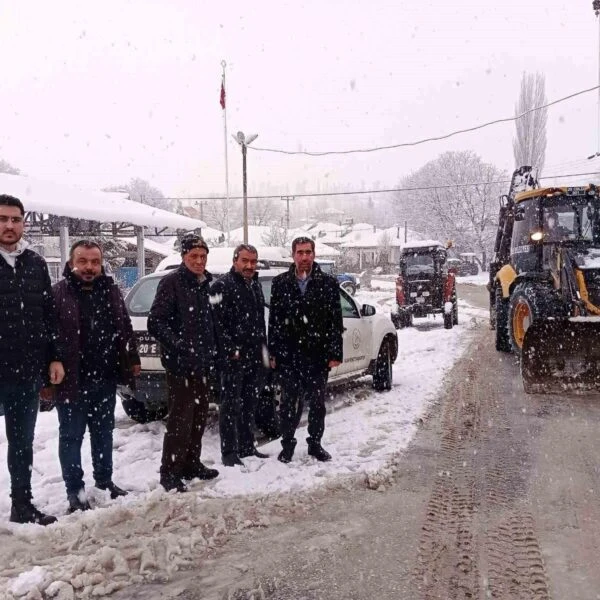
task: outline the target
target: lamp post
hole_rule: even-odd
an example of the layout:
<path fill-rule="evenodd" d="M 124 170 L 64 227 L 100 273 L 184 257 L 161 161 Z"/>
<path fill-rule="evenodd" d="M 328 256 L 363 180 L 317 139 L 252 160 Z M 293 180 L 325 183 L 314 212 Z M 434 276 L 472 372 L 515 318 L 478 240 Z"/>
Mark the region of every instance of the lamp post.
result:
<path fill-rule="evenodd" d="M 598 151 L 596 155 L 600 154 L 600 88 L 599 90 L 598 113 Z M 598 18 L 600 15 L 600 0 L 593 0 L 592 5 L 593 3 L 593 8 L 595 15 L 598 19 L 600 25 L 600 18 Z M 600 82 L 600 48 L 599 50 L 599 84 Z M 600 42 L 600 34 L 599 36 L 599 44 Z"/>
<path fill-rule="evenodd" d="M 243 243 L 248 244 L 248 217 L 247 194 L 247 163 L 246 159 L 247 153 L 247 146 L 253 142 L 258 136 L 258 134 L 251 134 L 246 137 L 244 133 L 240 131 L 238 131 L 236 136 L 232 136 L 240 146 L 242 151 L 243 190 Z"/>

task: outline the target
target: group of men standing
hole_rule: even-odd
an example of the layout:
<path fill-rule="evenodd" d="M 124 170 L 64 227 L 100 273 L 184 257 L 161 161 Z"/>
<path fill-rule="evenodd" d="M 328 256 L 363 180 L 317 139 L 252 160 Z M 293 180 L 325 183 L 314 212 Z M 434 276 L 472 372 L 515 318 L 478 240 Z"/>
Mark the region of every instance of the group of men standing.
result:
<path fill-rule="evenodd" d="M 338 284 L 334 278 L 322 272 L 314 259 L 314 240 L 302 237 L 291 243 L 294 263 L 289 270 L 272 279 L 268 334 L 265 319 L 265 301 L 257 270 L 258 256 L 256 248 L 244 243 L 234 249 L 232 270 L 214 282 L 207 268 L 209 249 L 202 237 L 189 233 L 181 240 L 182 265 L 161 279 L 148 319 L 148 332 L 160 342 L 162 363 L 167 373 L 168 413 L 161 465 L 161 483 L 166 490 L 187 491 L 186 481 L 193 478 L 212 479 L 219 473 L 200 462 L 201 445 L 211 393 L 220 396 L 219 422 L 222 464 L 227 467 L 242 465 L 245 457 L 269 458 L 256 448 L 253 430 L 256 406 L 271 368 L 282 390 L 280 412 L 282 447 L 277 459 L 285 464 L 292 460 L 296 443 L 295 435 L 305 403 L 309 404 L 308 453 L 323 462 L 332 458 L 321 444 L 325 418 L 325 388 L 329 371 L 343 361 L 342 317 Z"/>
<path fill-rule="evenodd" d="M 325 387 L 329 371 L 343 360 L 341 305 L 337 283 L 314 262 L 314 241 L 298 237 L 292 244 L 294 263 L 288 271 L 274 278 L 272 286 L 268 338 L 264 312 L 265 301 L 257 270 L 258 253 L 252 245 L 244 244 L 235 248 L 231 271 L 216 281 L 206 268 L 210 248 L 201 237 L 190 233 L 181 240 L 182 265 L 161 279 L 148 319 L 148 332 L 159 341 L 168 390 L 168 412 L 160 470 L 160 484 L 168 491 L 187 492 L 186 481 L 196 478 L 206 480 L 218 477 L 218 471 L 201 463 L 200 454 L 210 398 L 220 398 L 219 425 L 223 466 L 243 465 L 243 457 L 268 458 L 256 448 L 253 430 L 255 409 L 270 369 L 283 389 L 280 407 L 282 447 L 278 460 L 291 462 L 296 444 L 295 434 L 305 402 L 309 405 L 308 453 L 323 462 L 332 458 L 321 446 L 325 416 Z M 12 503 L 10 521 L 48 525 L 57 519 L 40 511 L 32 504 L 31 482 L 34 432 L 38 409 L 57 407 L 59 426 L 59 456 L 70 512 L 90 509 L 83 477 L 81 450 L 85 429 L 89 430 L 95 487 L 108 491 L 113 499 L 128 493 L 113 482 L 112 449 L 117 383 L 135 386 L 134 379 L 140 372 L 140 362 L 132 326 L 121 294 L 113 279 L 104 273 L 102 248 L 93 241 L 80 240 L 72 246 L 63 279 L 52 287 L 45 261 L 22 241 L 25 208 L 17 198 L 0 194 L 0 400 L 4 406 Z"/>

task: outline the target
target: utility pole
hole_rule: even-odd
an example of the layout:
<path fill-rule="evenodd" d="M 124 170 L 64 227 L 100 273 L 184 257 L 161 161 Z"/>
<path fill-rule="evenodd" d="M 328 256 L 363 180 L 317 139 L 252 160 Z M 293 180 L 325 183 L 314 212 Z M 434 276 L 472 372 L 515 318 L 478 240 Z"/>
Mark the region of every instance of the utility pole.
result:
<path fill-rule="evenodd" d="M 598 19 L 600 29 L 600 0 L 593 0 L 592 5 L 593 3 L 593 8 L 595 15 Z M 600 156 L 600 89 L 599 89 L 598 112 L 598 153 Z M 599 49 L 599 63 L 598 67 L 599 71 L 599 84 L 600 82 L 600 46 Z M 600 30 L 599 32 L 599 47 L 600 45 Z"/>
<path fill-rule="evenodd" d="M 286 201 L 286 230 L 289 231 L 290 227 L 290 201 L 294 201 L 296 197 L 292 196 L 282 196 L 281 199 L 282 201 Z"/>
<path fill-rule="evenodd" d="M 248 217 L 247 194 L 247 168 L 246 164 L 247 146 L 255 140 L 259 136 L 256 134 L 251 134 L 247 136 L 243 132 L 238 131 L 236 136 L 232 136 L 240 146 L 242 151 L 243 191 L 243 243 L 248 244 Z"/>

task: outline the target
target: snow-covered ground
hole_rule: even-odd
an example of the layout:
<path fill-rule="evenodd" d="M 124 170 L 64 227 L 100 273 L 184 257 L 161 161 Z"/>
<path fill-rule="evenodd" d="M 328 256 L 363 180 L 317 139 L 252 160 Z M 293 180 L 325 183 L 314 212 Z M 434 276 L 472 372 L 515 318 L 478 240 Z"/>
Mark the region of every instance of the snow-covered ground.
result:
<path fill-rule="evenodd" d="M 106 594 L 135 582 L 164 578 L 193 558 L 194 554 L 212 544 L 220 531 L 267 524 L 268 516 L 258 516 L 265 498 L 288 498 L 297 492 L 331 484 L 348 476 L 377 477 L 395 455 L 406 447 L 415 432 L 418 421 L 440 389 L 444 375 L 467 347 L 470 331 L 488 316 L 485 311 L 460 303 L 460 326 L 445 331 L 441 319 L 416 320 L 413 328 L 398 331 L 399 355 L 394 367 L 394 386 L 390 392 L 378 393 L 372 390 L 369 377 L 330 394 L 323 446 L 333 454 L 333 461 L 322 464 L 306 454 L 305 418 L 297 435 L 299 442 L 293 461 L 286 465 L 275 460 L 281 446 L 277 440 L 261 446 L 261 451 L 271 454 L 269 460 L 245 459 L 245 467 L 225 468 L 220 465 L 219 436 L 214 426 L 205 433 L 202 460 L 220 469 L 220 477 L 210 482 L 195 482 L 189 494 L 165 493 L 158 482 L 164 424 L 139 425 L 130 421 L 118 403 L 114 445 L 114 481 L 132 492 L 126 497 L 112 502 L 106 493 L 93 487 L 89 442 L 86 435 L 83 451 L 88 497 L 95 510 L 66 516 L 67 503 L 57 455 L 57 412 L 40 413 L 36 430 L 33 486 L 35 503 L 44 511 L 59 516 L 58 523 L 47 528 L 10 524 L 9 478 L 4 465 L 0 473 L 0 565 L 0 598 L 24 597 L 29 598 L 53 597 L 62 599 Z M 393 303 L 393 282 L 384 282 L 387 289 L 356 294 L 358 302 L 372 304 L 381 312 L 389 312 Z M 215 510 L 215 501 L 236 497 L 248 512 L 226 517 Z M 6 465 L 6 441 L 4 428 L 0 426 L 0 464 Z"/>

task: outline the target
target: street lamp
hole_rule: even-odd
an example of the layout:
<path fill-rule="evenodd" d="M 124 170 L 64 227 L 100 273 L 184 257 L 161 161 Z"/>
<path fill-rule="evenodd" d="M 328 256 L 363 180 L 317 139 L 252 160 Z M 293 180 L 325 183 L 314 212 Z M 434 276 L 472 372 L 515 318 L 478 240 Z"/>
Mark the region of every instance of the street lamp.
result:
<path fill-rule="evenodd" d="M 248 218 L 247 195 L 247 168 L 246 164 L 247 146 L 253 142 L 258 136 L 258 134 L 251 134 L 246 137 L 244 133 L 239 130 L 236 135 L 232 136 L 241 147 L 242 151 L 243 188 L 243 243 L 248 244 Z"/>

